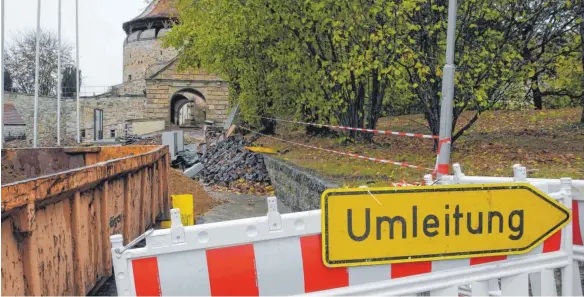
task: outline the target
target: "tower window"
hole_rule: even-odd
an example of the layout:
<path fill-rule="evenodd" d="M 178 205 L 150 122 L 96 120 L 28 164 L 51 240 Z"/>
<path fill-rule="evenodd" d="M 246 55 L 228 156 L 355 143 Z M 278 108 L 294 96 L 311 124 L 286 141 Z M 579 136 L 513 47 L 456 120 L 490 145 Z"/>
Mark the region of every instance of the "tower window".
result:
<path fill-rule="evenodd" d="M 110 132 L 110 136 L 111 138 L 115 138 L 116 136 L 116 131 L 115 129 L 111 129 Z"/>
<path fill-rule="evenodd" d="M 83 129 L 81 131 L 81 137 L 84 138 L 86 137 L 86 131 L 87 130 Z"/>
<path fill-rule="evenodd" d="M 132 75 L 128 75 L 128 80 L 132 80 Z"/>

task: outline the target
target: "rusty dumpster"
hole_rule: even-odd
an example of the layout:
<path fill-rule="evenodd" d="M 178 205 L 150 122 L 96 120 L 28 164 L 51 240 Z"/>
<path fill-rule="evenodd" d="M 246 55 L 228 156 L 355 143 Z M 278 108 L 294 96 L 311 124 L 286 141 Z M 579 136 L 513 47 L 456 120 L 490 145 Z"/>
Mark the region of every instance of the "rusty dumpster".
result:
<path fill-rule="evenodd" d="M 1 229 L 2 260 L 1 265 L 2 295 L 85 295 L 112 274 L 112 267 L 109 236 L 113 234 L 123 234 L 124 238 L 135 238 L 154 224 L 159 216 L 167 217 L 169 209 L 168 180 L 169 156 L 167 146 L 107 146 L 101 147 L 51 148 L 2 150 Z"/>

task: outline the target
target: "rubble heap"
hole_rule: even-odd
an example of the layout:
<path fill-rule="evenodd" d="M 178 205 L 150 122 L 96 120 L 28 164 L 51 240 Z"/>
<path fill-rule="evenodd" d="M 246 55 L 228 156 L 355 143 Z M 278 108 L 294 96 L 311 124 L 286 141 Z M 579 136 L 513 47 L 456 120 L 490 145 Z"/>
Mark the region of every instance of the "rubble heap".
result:
<path fill-rule="evenodd" d="M 233 182 L 243 179 L 249 182 L 256 183 L 261 183 L 265 185 L 269 185 L 270 181 L 267 170 L 264 163 L 264 157 L 260 154 L 248 151 L 243 147 L 249 144 L 242 136 L 236 135 L 218 143 L 207 150 L 203 158 L 205 167 L 200 175 L 202 181 L 207 184 L 215 184 L 227 187 Z"/>

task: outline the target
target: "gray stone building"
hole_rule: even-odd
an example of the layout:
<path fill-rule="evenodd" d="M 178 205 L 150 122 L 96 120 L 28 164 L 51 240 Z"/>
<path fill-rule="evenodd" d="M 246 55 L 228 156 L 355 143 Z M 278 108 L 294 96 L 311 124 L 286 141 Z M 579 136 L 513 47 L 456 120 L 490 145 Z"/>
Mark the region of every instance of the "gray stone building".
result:
<path fill-rule="evenodd" d="M 173 48 L 163 48 L 162 39 L 171 29 L 176 20 L 177 11 L 173 7 L 173 0 L 154 0 L 142 13 L 122 26 L 127 36 L 123 44 L 123 84 L 112 86 L 108 92 L 97 96 L 81 97 L 80 102 L 80 125 L 82 141 L 95 141 L 111 139 L 128 133 L 135 134 L 145 134 L 176 126 L 199 126 L 206 120 L 211 120 L 220 125 L 226 120 L 229 108 L 227 83 L 217 75 L 198 69 L 178 73 L 175 69 L 179 52 Z M 28 146 L 32 144 L 34 96 L 29 94 L 6 93 L 6 102 L 12 106 L 21 119 L 19 126 L 4 122 L 7 131 L 16 129 L 26 136 L 26 142 L 17 146 Z M 57 137 L 57 98 L 39 98 L 38 138 L 40 146 L 55 146 Z M 64 145 L 75 143 L 76 133 L 76 102 L 74 98 L 63 98 L 61 104 L 61 135 Z"/>
<path fill-rule="evenodd" d="M 206 118 L 222 124 L 227 115 L 228 97 L 227 83 L 218 76 L 200 69 L 179 73 L 174 69 L 179 53 L 173 48 L 163 48 L 161 40 L 171 29 L 173 23 L 177 21 L 176 13 L 171 0 L 159 0 L 153 2 L 137 17 L 123 24 L 127 37 L 124 43 L 124 83 L 120 90 L 121 95 L 136 95 L 145 94 L 147 100 L 146 117 L 154 119 L 164 119 L 167 125 L 198 125 L 203 123 Z"/>

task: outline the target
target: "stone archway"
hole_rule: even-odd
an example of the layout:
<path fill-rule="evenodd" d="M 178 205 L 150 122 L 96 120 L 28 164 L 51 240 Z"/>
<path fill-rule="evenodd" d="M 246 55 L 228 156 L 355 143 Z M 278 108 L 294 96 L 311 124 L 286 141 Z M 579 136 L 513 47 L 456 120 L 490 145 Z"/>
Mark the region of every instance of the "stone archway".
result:
<path fill-rule="evenodd" d="M 206 118 L 206 114 L 205 110 L 206 106 L 206 101 L 203 95 L 198 90 L 188 88 L 186 89 L 182 89 L 176 92 L 171 96 L 170 113 L 170 123 L 175 125 L 186 126 L 193 126 L 202 125 Z"/>

